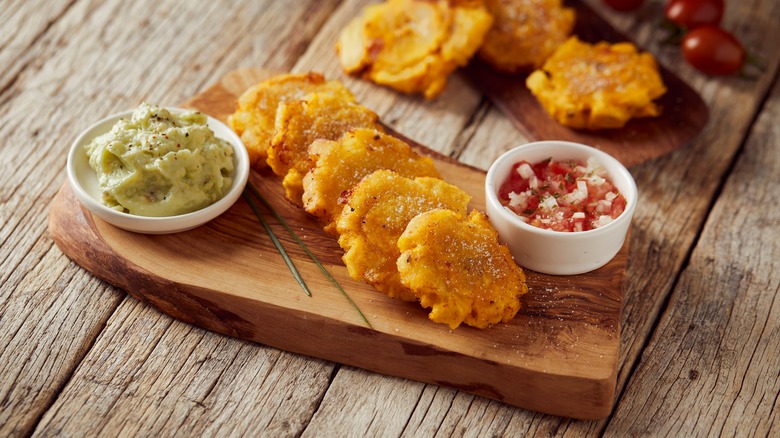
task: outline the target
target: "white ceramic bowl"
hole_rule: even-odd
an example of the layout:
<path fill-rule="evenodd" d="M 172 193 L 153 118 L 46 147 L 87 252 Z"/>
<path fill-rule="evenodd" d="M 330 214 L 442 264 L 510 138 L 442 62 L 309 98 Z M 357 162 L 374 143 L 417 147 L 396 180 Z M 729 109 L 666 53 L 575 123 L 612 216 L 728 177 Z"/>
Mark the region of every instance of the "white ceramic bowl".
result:
<path fill-rule="evenodd" d="M 498 232 L 501 239 L 507 245 L 518 264 L 531 270 L 554 275 L 572 275 L 592 271 L 608 263 L 622 247 L 637 203 L 637 190 L 634 180 L 626 168 L 614 158 L 598 149 L 575 143 L 560 141 L 541 141 L 520 146 L 506 152 L 491 165 L 486 178 L 486 208 L 489 219 Z M 501 185 L 508 177 L 514 164 L 521 160 L 535 163 L 551 157 L 555 160 L 573 159 L 585 161 L 593 156 L 607 172 L 607 178 L 620 192 L 626 200 L 626 207 L 623 213 L 607 225 L 587 231 L 577 232 L 560 232 L 539 228 L 526 223 L 500 203 L 497 193 Z"/>
<path fill-rule="evenodd" d="M 234 204 L 241 194 L 247 182 L 249 174 L 249 158 L 245 147 L 239 137 L 225 124 L 211 117 L 207 117 L 207 124 L 216 136 L 229 142 L 234 150 L 234 169 L 231 174 L 232 186 L 225 196 L 211 205 L 190 213 L 166 217 L 148 217 L 128 214 L 111 209 L 101 203 L 102 196 L 95 171 L 90 167 L 84 147 L 94 138 L 109 131 L 120 118 L 130 117 L 133 110 L 109 116 L 95 123 L 77 137 L 71 146 L 67 159 L 67 172 L 70 183 L 77 198 L 95 215 L 117 227 L 136 232 L 150 234 L 161 234 L 185 231 L 199 226 L 217 217 Z M 181 113 L 188 110 L 166 107 L 171 113 Z"/>

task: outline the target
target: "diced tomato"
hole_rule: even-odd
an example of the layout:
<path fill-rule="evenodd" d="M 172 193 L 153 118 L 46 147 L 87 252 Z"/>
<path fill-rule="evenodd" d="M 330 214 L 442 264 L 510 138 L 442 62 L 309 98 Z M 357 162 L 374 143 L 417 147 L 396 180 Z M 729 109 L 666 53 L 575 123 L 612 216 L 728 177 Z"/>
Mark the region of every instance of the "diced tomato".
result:
<path fill-rule="evenodd" d="M 505 207 L 517 214 L 529 224 L 550 230 L 568 232 L 587 231 L 604 225 L 616 218 L 625 210 L 626 200 L 606 178 L 606 172 L 592 160 L 587 163 L 571 160 L 559 161 L 549 159 L 532 164 L 522 160 L 513 166 L 511 174 L 499 189 L 499 198 Z"/>
<path fill-rule="evenodd" d="M 510 176 L 504 184 L 500 187 L 499 192 L 499 199 L 509 199 L 509 193 L 513 192 L 516 193 L 522 193 L 528 189 L 528 181 L 521 178 L 514 178 Z M 517 163 L 512 167 L 512 171 L 510 175 L 515 175 L 519 176 L 517 172 L 518 167 L 523 163 Z"/>
<path fill-rule="evenodd" d="M 539 206 L 539 197 L 537 196 L 532 196 L 529 200 L 524 211 L 527 215 L 531 215 L 536 212 Z"/>
<path fill-rule="evenodd" d="M 550 161 L 548 165 L 549 169 L 553 175 L 559 175 L 564 176 L 568 173 L 573 172 L 576 165 L 573 161 Z"/>
<path fill-rule="evenodd" d="M 543 161 L 542 161 L 532 165 L 531 166 L 538 178 L 543 179 L 542 177 L 547 173 L 548 166 L 552 159 L 548 159 Z"/>

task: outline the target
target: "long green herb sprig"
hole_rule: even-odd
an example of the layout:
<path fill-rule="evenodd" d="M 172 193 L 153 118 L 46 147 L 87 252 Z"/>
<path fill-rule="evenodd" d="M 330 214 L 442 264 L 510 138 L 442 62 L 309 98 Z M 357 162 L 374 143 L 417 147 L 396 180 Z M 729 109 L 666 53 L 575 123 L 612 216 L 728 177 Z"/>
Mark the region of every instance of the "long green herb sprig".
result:
<path fill-rule="evenodd" d="M 303 250 L 319 268 L 323 273 L 347 300 L 350 304 L 358 313 L 369 328 L 373 328 L 366 317 L 357 305 L 313 253 L 310 251 L 306 245 L 291 228 L 284 219 L 251 183 L 248 183 L 246 187 L 249 192 L 263 204 L 265 208 L 269 210 L 279 222 L 288 232 Z M 252 207 L 259 219 L 264 222 L 264 226 L 268 232 L 271 228 L 267 226 L 267 222 L 263 219 L 255 207 Z M 307 293 L 310 297 L 311 295 L 301 277 L 299 282 Z M 293 273 L 297 281 L 300 275 L 292 264 L 291 271 L 295 269 Z M 289 258 L 284 251 L 283 257 L 286 262 Z M 250 200 L 250 207 L 254 204 Z M 287 266 L 291 266 L 292 260 Z M 272 241 L 276 238 L 272 236 Z M 281 247 L 280 243 L 277 248 Z"/>
<path fill-rule="evenodd" d="M 265 219 L 260 212 L 256 204 L 246 192 L 244 192 L 243 196 L 261 223 L 265 230 L 284 260 L 291 272 L 293 276 L 301 287 L 302 287 L 307 296 L 311 297 L 311 292 L 297 269 L 286 251 Z"/>

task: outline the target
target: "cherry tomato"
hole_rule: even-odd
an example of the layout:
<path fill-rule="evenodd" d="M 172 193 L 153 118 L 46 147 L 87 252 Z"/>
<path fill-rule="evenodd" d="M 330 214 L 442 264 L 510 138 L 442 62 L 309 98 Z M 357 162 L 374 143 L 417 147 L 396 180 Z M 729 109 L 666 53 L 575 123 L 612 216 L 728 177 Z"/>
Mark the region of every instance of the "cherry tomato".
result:
<path fill-rule="evenodd" d="M 687 62 L 697 69 L 709 75 L 728 75 L 738 72 L 742 67 L 746 57 L 746 52 L 738 40 L 730 33 L 716 26 L 703 26 L 692 30 L 685 35 L 682 44 L 682 53 Z"/>
<path fill-rule="evenodd" d="M 723 15 L 724 9 L 724 0 L 671 0 L 666 4 L 664 12 L 667 19 L 680 26 L 690 29 L 705 25 L 719 25 Z"/>
<path fill-rule="evenodd" d="M 645 0 L 601 0 L 608 6 L 617 11 L 630 11 L 635 10 L 642 6 Z"/>

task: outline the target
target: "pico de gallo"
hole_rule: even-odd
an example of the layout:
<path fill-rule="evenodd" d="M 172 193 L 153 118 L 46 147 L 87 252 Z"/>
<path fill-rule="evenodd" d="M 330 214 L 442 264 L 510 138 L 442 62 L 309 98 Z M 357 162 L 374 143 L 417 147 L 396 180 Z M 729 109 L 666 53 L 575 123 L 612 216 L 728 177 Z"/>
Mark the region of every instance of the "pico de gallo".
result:
<path fill-rule="evenodd" d="M 606 172 L 595 159 L 591 158 L 586 162 L 575 160 L 564 160 L 558 161 L 549 159 L 533 164 L 526 161 L 520 161 L 514 165 L 509 176 L 500 187 L 498 195 L 502 204 L 528 224 L 541 228 L 565 232 L 575 232 L 591 230 L 608 224 L 616 218 L 625 210 L 626 200 L 606 177 Z"/>

